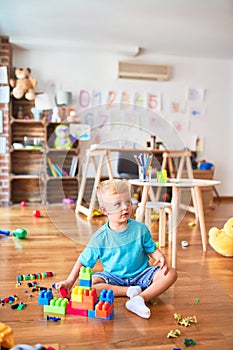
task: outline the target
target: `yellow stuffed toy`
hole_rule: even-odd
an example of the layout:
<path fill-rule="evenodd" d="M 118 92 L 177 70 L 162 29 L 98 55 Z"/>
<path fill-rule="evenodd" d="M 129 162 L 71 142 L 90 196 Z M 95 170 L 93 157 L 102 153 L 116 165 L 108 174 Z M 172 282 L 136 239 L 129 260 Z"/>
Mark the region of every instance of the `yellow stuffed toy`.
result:
<path fill-rule="evenodd" d="M 232 217 L 225 223 L 223 229 L 219 229 L 216 227 L 212 227 L 209 231 L 209 243 L 214 250 L 220 254 L 226 257 L 233 257 L 233 217 Z"/>

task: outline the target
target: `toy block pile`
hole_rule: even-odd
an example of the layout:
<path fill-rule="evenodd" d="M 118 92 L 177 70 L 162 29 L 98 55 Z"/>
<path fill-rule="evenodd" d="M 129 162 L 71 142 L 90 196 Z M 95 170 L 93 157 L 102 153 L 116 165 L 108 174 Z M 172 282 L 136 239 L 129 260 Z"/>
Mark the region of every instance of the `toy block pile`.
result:
<path fill-rule="evenodd" d="M 74 287 L 71 294 L 71 299 L 65 298 L 66 294 L 64 288 L 61 290 L 63 298 L 54 298 L 51 290 L 45 291 L 40 292 L 38 299 L 38 304 L 44 306 L 44 312 L 47 313 L 60 314 L 64 315 L 67 314 L 83 316 L 94 318 L 109 320 L 113 319 L 114 311 L 114 295 L 112 290 L 103 289 L 100 294 L 99 299 L 97 296 L 96 289 L 92 288 L 92 271 L 90 267 L 82 267 L 79 274 L 79 286 Z"/>

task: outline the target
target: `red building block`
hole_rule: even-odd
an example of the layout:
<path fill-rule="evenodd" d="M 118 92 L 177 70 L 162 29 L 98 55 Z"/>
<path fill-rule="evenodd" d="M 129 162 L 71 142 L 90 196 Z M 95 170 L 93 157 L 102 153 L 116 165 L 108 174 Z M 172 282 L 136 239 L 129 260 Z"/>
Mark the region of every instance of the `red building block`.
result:
<path fill-rule="evenodd" d="M 86 316 L 87 318 L 88 314 L 88 310 L 81 309 L 75 308 L 73 306 L 71 301 L 69 301 L 66 308 L 66 314 L 77 315 L 82 316 Z"/>
<path fill-rule="evenodd" d="M 88 310 L 94 310 L 94 307 L 97 301 L 97 296 L 96 289 L 92 288 L 94 289 L 88 290 L 84 290 L 83 295 L 83 304 L 85 304 L 86 305 Z"/>

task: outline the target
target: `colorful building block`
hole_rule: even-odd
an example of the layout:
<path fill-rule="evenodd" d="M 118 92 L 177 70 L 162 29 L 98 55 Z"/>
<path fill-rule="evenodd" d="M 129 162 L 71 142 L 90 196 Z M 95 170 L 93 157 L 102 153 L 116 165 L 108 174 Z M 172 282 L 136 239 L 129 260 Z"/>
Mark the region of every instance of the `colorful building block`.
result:
<path fill-rule="evenodd" d="M 53 298 L 50 302 L 50 304 L 48 305 L 44 305 L 44 312 L 48 313 L 52 313 L 65 315 L 66 313 L 66 308 L 68 301 L 68 299 L 66 298 Z"/>
<path fill-rule="evenodd" d="M 73 298 L 73 294 L 71 297 L 71 301 L 70 306 L 73 308 L 77 309 L 90 310 L 94 310 L 95 305 L 97 301 L 97 294 L 95 289 L 90 289 L 92 290 L 83 290 L 82 293 L 82 302 L 77 301 L 76 302 L 77 298 Z"/>
<path fill-rule="evenodd" d="M 66 308 L 66 314 L 77 315 L 82 316 L 86 316 L 87 318 L 88 314 L 88 310 L 81 309 L 74 307 L 73 308 L 73 303 L 70 301 L 69 301 Z"/>
<path fill-rule="evenodd" d="M 83 297 L 83 295 L 84 289 L 79 286 L 77 286 L 73 288 L 71 295 L 71 300 L 77 302 L 82 303 Z"/>
<path fill-rule="evenodd" d="M 68 291 L 63 287 L 60 288 L 60 293 L 63 298 L 69 297 L 68 296 Z"/>
<path fill-rule="evenodd" d="M 86 267 L 82 266 L 79 273 L 79 280 L 92 280 L 92 275 L 93 273 L 90 267 Z"/>
<path fill-rule="evenodd" d="M 96 310 L 88 310 L 88 317 L 91 318 L 96 318 L 95 311 Z"/>
<path fill-rule="evenodd" d="M 96 306 L 95 312 L 96 318 L 102 318 L 106 319 L 109 318 L 113 310 L 113 303 L 112 305 L 108 302 L 99 301 Z"/>
<path fill-rule="evenodd" d="M 92 281 L 90 280 L 86 280 L 80 279 L 79 282 L 79 286 L 82 287 L 84 288 L 82 289 L 90 289 L 92 284 Z"/>
<path fill-rule="evenodd" d="M 50 305 L 50 301 L 53 299 L 53 295 L 51 290 L 43 290 L 39 293 L 38 300 L 38 304 L 41 305 Z"/>
<path fill-rule="evenodd" d="M 74 287 L 71 294 L 71 299 L 69 300 L 63 296 L 67 296 L 67 291 L 63 288 L 61 288 L 60 292 L 63 298 L 55 298 L 51 299 L 49 304 L 45 305 L 45 300 L 47 296 L 45 290 L 43 294 L 40 293 L 39 297 L 41 305 L 44 305 L 44 312 L 50 313 L 61 314 L 68 314 L 88 317 L 102 319 L 107 320 L 111 320 L 114 315 L 114 295 L 112 290 L 107 290 L 105 289 L 101 291 L 99 300 L 97 300 L 97 293 L 95 288 L 91 288 L 92 282 L 92 272 L 91 268 L 87 267 L 83 267 L 80 269 L 79 280 L 79 286 Z M 42 276 L 37 278 L 43 278 Z M 55 288 L 55 284 L 52 286 Z"/>
<path fill-rule="evenodd" d="M 18 283 L 19 282 L 25 280 L 26 280 L 43 279 L 48 277 L 52 277 L 53 275 L 53 273 L 51 272 L 41 272 L 43 273 L 28 274 L 22 275 L 18 275 L 16 278 Z"/>
<path fill-rule="evenodd" d="M 109 290 L 103 289 L 100 294 L 99 300 L 103 301 L 104 302 L 109 302 L 111 306 L 114 302 L 114 295 L 112 290 Z"/>
<path fill-rule="evenodd" d="M 93 288 L 90 290 L 84 290 L 83 295 L 83 303 L 89 305 L 89 308 L 87 309 L 91 309 L 94 310 L 94 307 L 97 301 L 97 295 L 96 290 L 97 289 Z"/>

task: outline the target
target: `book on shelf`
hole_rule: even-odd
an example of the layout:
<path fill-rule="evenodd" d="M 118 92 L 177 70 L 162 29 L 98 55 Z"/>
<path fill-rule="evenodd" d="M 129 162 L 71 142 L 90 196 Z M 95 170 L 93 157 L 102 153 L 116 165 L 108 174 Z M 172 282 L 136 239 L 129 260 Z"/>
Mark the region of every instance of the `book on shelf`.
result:
<path fill-rule="evenodd" d="M 60 166 L 56 163 L 52 163 L 51 159 L 49 158 L 51 157 L 47 157 L 47 160 L 51 174 L 54 177 L 66 177 L 70 175 Z"/>
<path fill-rule="evenodd" d="M 51 160 L 50 157 L 47 157 L 47 162 L 49 166 L 50 171 L 52 175 L 52 176 L 57 177 L 58 177 L 57 173 Z"/>
<path fill-rule="evenodd" d="M 50 157 L 47 157 L 47 160 L 50 172 L 53 177 L 70 177 L 68 176 L 74 177 L 76 173 L 78 164 L 78 156 L 73 156 L 72 159 L 69 173 L 62 168 L 61 166 L 56 163 L 53 163 Z"/>
<path fill-rule="evenodd" d="M 73 156 L 72 159 L 71 165 L 69 173 L 69 176 L 74 177 L 76 173 L 78 164 L 78 156 Z"/>
<path fill-rule="evenodd" d="M 57 164 L 55 165 L 59 168 L 60 172 L 64 175 L 62 176 L 69 176 L 69 175 L 62 167 Z"/>
<path fill-rule="evenodd" d="M 61 177 L 65 176 L 58 165 L 55 163 L 54 162 L 53 166 L 58 176 Z"/>

